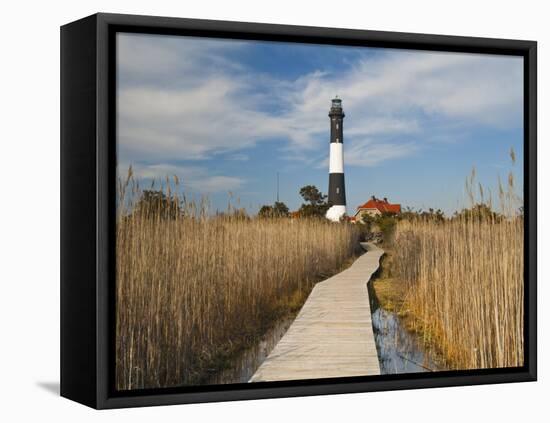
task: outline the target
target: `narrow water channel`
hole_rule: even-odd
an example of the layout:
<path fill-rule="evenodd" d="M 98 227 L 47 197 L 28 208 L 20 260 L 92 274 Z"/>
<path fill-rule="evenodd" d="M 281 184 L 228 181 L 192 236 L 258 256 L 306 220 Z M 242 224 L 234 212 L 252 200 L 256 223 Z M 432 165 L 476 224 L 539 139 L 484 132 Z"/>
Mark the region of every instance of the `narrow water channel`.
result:
<path fill-rule="evenodd" d="M 270 353 L 289 328 L 293 321 L 295 316 L 279 320 L 260 340 L 257 344 L 245 350 L 235 358 L 230 367 L 214 375 L 208 382 L 208 384 L 220 384 L 243 383 L 247 383 Z"/>
<path fill-rule="evenodd" d="M 381 307 L 373 287 L 372 280 L 366 285 L 368 286 L 373 328 L 380 366 L 381 374 L 417 373 L 444 370 L 437 363 L 436 355 L 425 348 L 424 344 L 419 338 L 417 334 L 406 329 L 401 319 L 396 313 L 386 310 Z"/>

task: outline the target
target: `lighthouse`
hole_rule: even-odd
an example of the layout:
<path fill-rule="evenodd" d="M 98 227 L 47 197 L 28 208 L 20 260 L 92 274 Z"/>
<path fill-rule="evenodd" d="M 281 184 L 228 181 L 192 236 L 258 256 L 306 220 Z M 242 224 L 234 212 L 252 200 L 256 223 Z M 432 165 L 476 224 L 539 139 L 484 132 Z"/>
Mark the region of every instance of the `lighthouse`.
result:
<path fill-rule="evenodd" d="M 330 207 L 326 214 L 327 219 L 337 222 L 346 212 L 346 202 L 344 172 L 343 145 L 343 119 L 345 115 L 342 108 L 342 101 L 337 96 L 332 101 L 331 108 L 328 115 L 330 119 L 330 147 L 329 170 L 329 181 L 328 200 Z"/>

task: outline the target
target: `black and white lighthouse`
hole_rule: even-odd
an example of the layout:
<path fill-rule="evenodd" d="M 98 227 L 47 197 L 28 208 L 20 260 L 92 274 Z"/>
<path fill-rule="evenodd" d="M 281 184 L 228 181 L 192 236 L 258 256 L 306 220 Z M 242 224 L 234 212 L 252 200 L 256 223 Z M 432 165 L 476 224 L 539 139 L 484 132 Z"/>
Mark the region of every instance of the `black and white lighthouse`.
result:
<path fill-rule="evenodd" d="M 346 201 L 344 171 L 343 140 L 343 120 L 345 116 L 342 107 L 342 101 L 337 97 L 332 100 L 331 108 L 328 115 L 330 119 L 330 147 L 329 170 L 329 180 L 328 201 L 331 206 L 326 213 L 326 217 L 332 221 L 339 221 L 342 216 L 346 213 Z"/>

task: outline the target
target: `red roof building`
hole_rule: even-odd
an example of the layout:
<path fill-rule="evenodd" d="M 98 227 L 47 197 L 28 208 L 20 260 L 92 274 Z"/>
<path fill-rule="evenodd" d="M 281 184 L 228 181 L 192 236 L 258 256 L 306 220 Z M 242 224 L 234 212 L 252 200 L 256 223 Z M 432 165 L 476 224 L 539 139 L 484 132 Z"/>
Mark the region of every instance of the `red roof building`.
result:
<path fill-rule="evenodd" d="M 361 219 L 364 214 L 368 214 L 372 216 L 380 215 L 386 213 L 399 214 L 401 211 L 401 204 L 393 204 L 388 202 L 387 198 L 382 199 L 382 200 L 372 196 L 370 200 L 363 204 L 358 207 L 356 212 L 355 217 L 357 221 L 361 220 Z"/>

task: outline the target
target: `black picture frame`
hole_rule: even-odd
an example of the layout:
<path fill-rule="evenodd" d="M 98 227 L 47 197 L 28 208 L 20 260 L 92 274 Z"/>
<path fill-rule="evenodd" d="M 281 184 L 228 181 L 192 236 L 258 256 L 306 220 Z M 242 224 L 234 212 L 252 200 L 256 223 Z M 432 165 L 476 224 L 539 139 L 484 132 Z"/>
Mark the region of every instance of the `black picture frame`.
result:
<path fill-rule="evenodd" d="M 537 228 L 536 166 L 537 132 L 537 43 L 526 41 L 295 26 L 98 13 L 61 27 L 61 395 L 96 409 L 329 394 L 530 381 L 537 380 L 536 268 Z M 114 349 L 114 304 L 115 146 L 115 63 L 114 36 L 119 31 L 130 32 L 342 45 L 401 48 L 423 50 L 514 55 L 524 57 L 524 133 L 525 273 L 524 320 L 525 358 L 523 367 L 328 379 L 157 389 L 116 392 L 113 387 Z"/>

